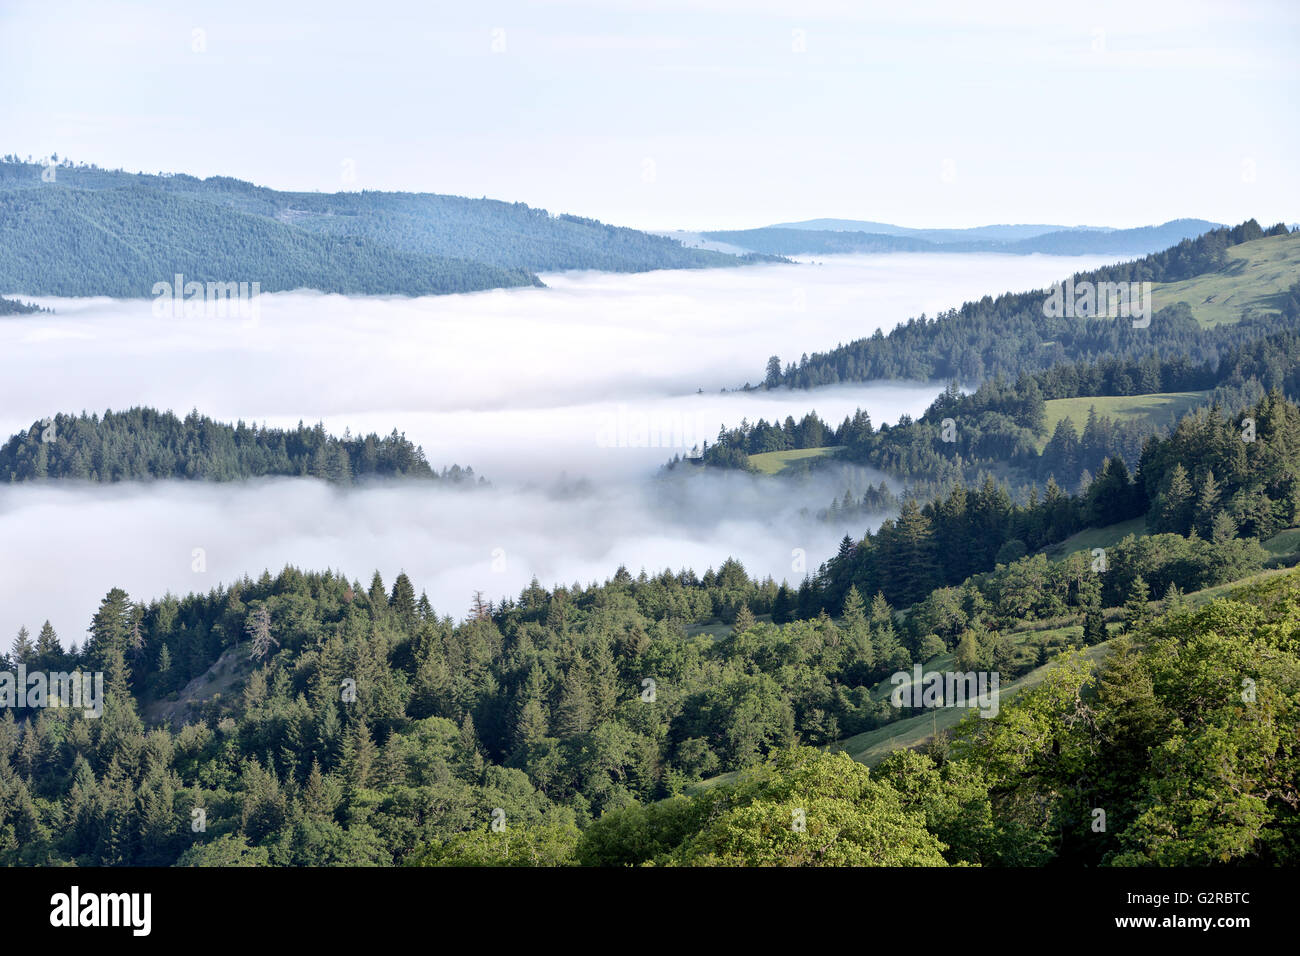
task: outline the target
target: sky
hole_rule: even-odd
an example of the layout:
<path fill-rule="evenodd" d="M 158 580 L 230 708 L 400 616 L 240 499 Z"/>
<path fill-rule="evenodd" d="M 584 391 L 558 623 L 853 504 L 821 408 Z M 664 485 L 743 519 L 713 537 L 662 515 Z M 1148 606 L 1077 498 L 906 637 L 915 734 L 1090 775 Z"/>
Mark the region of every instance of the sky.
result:
<path fill-rule="evenodd" d="M 1137 226 L 1188 216 L 1224 222 L 1300 220 L 1295 156 L 1300 155 L 1299 3 L 1243 0 L 1156 2 L 838 2 L 834 0 L 542 0 L 528 3 L 371 0 L 164 2 L 0 0 L 0 153 L 65 156 L 114 168 L 233 176 L 276 188 L 410 190 L 497 198 L 648 229 L 742 228 L 816 217 L 859 218 L 927 228 L 1013 222 Z"/>

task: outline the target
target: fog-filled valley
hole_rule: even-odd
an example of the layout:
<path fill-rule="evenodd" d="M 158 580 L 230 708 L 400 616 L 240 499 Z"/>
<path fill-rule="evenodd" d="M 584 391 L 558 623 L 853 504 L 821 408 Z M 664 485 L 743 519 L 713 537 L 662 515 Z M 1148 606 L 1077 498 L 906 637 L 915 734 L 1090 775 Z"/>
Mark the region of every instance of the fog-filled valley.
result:
<path fill-rule="evenodd" d="M 809 897 L 809 868 L 845 868 L 873 911 L 926 926 L 947 889 L 938 868 L 961 868 L 961 910 L 1024 941 L 1152 928 L 1204 931 L 1285 925 L 1283 881 L 1300 860 L 1300 190 L 1296 190 L 1299 4 L 1278 0 L 925 3 L 707 0 L 457 3 L 0 1 L 0 510 L 0 892 L 15 932 L 247 941 L 247 922 L 202 900 L 274 907 L 270 943 L 373 946 L 374 923 L 426 934 L 431 898 L 458 917 L 501 900 L 511 928 L 558 927 L 576 939 L 597 911 L 638 899 L 635 868 L 687 899 L 707 869 L 763 868 L 764 898 Z M 1079 117 L 1143 107 L 1158 119 L 1118 149 L 1078 142 Z M 320 898 L 347 900 L 349 919 L 316 914 Z M 768 931 L 774 911 L 727 927 Z"/>
<path fill-rule="evenodd" d="M 0 613 L 0 630 L 51 620 L 66 644 L 80 639 L 99 599 L 114 585 L 141 599 L 198 590 L 285 565 L 335 568 L 356 581 L 406 570 L 440 612 L 461 618 L 475 589 L 494 599 L 518 593 L 534 575 L 546 585 L 603 580 L 617 570 L 707 569 L 736 556 L 752 574 L 796 582 L 830 553 L 843 533 L 862 534 L 861 519 L 840 524 L 816 517 L 832 498 L 874 476 L 829 469 L 808 480 L 682 471 L 662 477 L 658 466 L 743 420 L 798 418 L 811 409 L 832 423 L 864 407 L 878 423 L 923 411 L 944 383 L 885 382 L 811 390 L 735 391 L 736 386 L 759 381 L 768 355 L 786 361 L 988 293 L 1040 287 L 1098 261 L 1056 257 L 898 255 L 830 257 L 800 264 L 638 274 L 569 273 L 544 276 L 548 287 L 412 299 L 289 293 L 260 296 L 255 314 L 220 317 L 155 316 L 150 300 L 37 299 L 53 311 L 0 322 L 0 351 L 10 359 L 0 389 L 0 430 L 7 436 L 57 412 L 99 412 L 139 405 L 282 426 L 321 421 L 333 434 L 398 431 L 422 447 L 432 466 L 469 465 L 491 484 L 468 489 L 383 481 L 341 490 L 307 478 L 237 483 L 21 484 L 0 487 L 0 572 L 14 585 Z"/>

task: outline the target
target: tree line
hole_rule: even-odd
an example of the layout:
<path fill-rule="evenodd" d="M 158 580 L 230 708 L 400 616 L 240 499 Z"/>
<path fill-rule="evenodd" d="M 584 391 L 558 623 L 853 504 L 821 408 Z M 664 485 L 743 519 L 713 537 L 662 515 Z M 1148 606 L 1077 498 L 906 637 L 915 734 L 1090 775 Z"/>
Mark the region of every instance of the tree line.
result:
<path fill-rule="evenodd" d="M 9 482 L 54 479 L 106 482 L 146 479 L 182 479 L 226 481 L 273 476 L 309 476 L 344 485 L 372 478 L 442 479 L 456 483 L 472 483 L 476 477 L 472 468 L 453 465 L 438 472 L 431 467 L 421 449 L 395 430 L 389 435 L 329 435 L 322 424 L 281 429 L 243 423 L 225 424 L 192 411 L 182 419 L 169 411 L 138 407 L 120 412 L 52 416 L 11 437 L 0 449 L 0 476 Z"/>

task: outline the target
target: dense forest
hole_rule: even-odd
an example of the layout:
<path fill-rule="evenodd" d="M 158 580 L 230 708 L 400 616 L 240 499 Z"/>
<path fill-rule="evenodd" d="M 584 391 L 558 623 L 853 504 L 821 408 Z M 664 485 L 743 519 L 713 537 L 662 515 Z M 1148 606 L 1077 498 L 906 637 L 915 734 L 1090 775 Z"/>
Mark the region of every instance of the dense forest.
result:
<path fill-rule="evenodd" d="M 998 375 L 1012 380 L 1066 363 L 1133 362 L 1153 356 L 1168 360 L 1178 356 L 1191 366 L 1217 362 L 1220 355 L 1271 334 L 1295 329 L 1295 318 L 1272 312 L 1245 316 L 1238 322 L 1203 329 L 1186 305 L 1177 302 L 1158 311 L 1147 328 L 1134 328 L 1132 323 L 1108 318 L 1046 317 L 1043 291 L 988 296 L 935 316 L 910 319 L 887 334 L 881 332 L 783 366 L 769 362 L 762 385 L 807 388 L 844 382 L 884 379 L 953 380 L 974 385 Z M 1073 282 L 1178 281 L 1218 270 L 1225 264 L 1227 248 L 1257 239 L 1290 235 L 1283 223 L 1265 230 L 1252 220 L 1236 227 L 1219 229 L 1134 261 L 1074 275 Z M 1137 382 L 1134 391 L 1148 391 Z"/>
<path fill-rule="evenodd" d="M 175 272 L 200 282 L 258 281 L 264 293 L 304 288 L 336 293 L 424 295 L 539 284 L 536 272 L 581 269 L 617 271 L 735 266 L 765 258 L 733 256 L 687 248 L 675 240 L 514 203 L 427 194 L 369 192 L 284 193 L 224 177 L 131 174 L 61 161 L 51 182 L 41 177 L 47 167 L 9 157 L 0 164 L 0 288 L 36 295 L 149 296 L 155 282 L 170 281 Z"/>
<path fill-rule="evenodd" d="M 975 717 L 919 752 L 897 751 L 871 771 L 842 754 L 807 749 L 897 716 L 863 683 L 912 659 L 894 635 L 896 617 L 879 597 L 866 607 L 853 590 L 838 623 L 823 614 L 781 625 L 756 622 L 746 602 L 772 590 L 731 562 L 717 573 L 633 578 L 623 570 L 603 586 L 528 590 L 494 608 L 480 601 L 462 624 L 437 614 L 402 574 L 387 592 L 377 575 L 368 590 L 331 575 L 286 571 L 199 595 L 136 604 L 116 588 L 101 602 L 84 649 L 64 652 L 50 627 L 17 637 L 6 664 L 50 671 L 80 666 L 106 673 L 106 703 L 98 720 L 66 707 L 0 716 L 0 859 L 7 863 L 240 865 L 377 864 L 956 864 L 1295 862 L 1299 666 L 1292 632 L 1300 605 L 1297 573 L 1196 610 L 1174 593 L 1161 604 L 1130 599 L 1119 631 L 1099 626 L 1111 649 L 1096 675 L 1066 647 L 1041 647 L 1053 659 L 1039 688 L 1006 703 L 992 720 Z M 957 667 L 1007 666 L 1007 642 L 976 620 L 958 638 Z M 1201 794 L 1228 782 L 1248 815 L 1207 813 Z M 683 625 L 737 606 L 726 636 L 688 635 Z M 1100 838 L 1087 824 L 1094 806 L 1105 806 L 1113 821 Z M 726 769 L 750 771 L 735 783 L 693 784 Z M 812 843 L 788 826 L 794 809 L 803 810 Z M 1243 675 L 1254 692 L 1243 720 Z"/>
<path fill-rule="evenodd" d="M 922 506 L 908 500 L 897 519 L 891 519 L 856 543 L 848 540 L 817 578 L 806 583 L 805 608 L 837 608 L 851 584 L 864 594 L 881 592 L 894 604 L 908 604 L 921 600 L 934 589 L 956 583 L 1064 539 L 1086 527 L 1104 527 L 1144 515 L 1153 531 L 1196 535 L 1219 545 L 1241 538 L 1266 539 L 1300 521 L 1300 408 L 1274 392 L 1238 417 L 1227 419 L 1215 407 L 1185 416 L 1168 438 L 1147 441 L 1134 476 L 1120 458 L 1109 459 L 1083 491 L 1070 497 L 1049 478 L 1044 496 L 1034 491 L 1024 505 L 1015 504 L 1006 490 L 988 478 L 977 491 L 958 486 L 950 495 Z"/>
<path fill-rule="evenodd" d="M 120 412 L 76 416 L 61 414 L 37 422 L 0 446 L 0 480 L 21 481 L 64 478 L 100 482 L 148 479 L 185 479 L 227 481 L 270 476 L 309 476 L 345 485 L 371 478 L 445 479 L 454 482 L 473 482 L 474 470 L 454 465 L 437 472 L 428 464 L 422 449 L 394 430 L 389 436 L 344 434 L 341 438 L 327 434 L 322 424 L 285 430 L 237 422 L 233 427 L 192 411 L 182 420 L 173 413 L 139 407 Z"/>
<path fill-rule="evenodd" d="M 887 233 L 850 229 L 821 229 L 787 226 L 770 226 L 756 229 L 702 232 L 705 238 L 762 253 L 777 255 L 915 252 L 1079 255 L 1102 254 L 1138 256 L 1164 249 L 1214 229 L 1216 224 L 1204 220 L 1179 219 L 1161 225 L 1127 229 L 1064 229 L 1016 238 L 996 238 L 980 235 L 1000 227 L 987 227 L 983 230 L 893 230 Z M 1016 227 L 1001 227 L 1012 234 Z"/>
<path fill-rule="evenodd" d="M 1135 480 L 1114 460 L 1085 491 L 1017 506 L 993 483 L 902 514 L 832 556 L 795 590 L 727 561 L 715 572 L 618 573 L 602 585 L 528 589 L 493 604 L 479 595 L 462 621 L 435 610 L 404 573 L 388 586 L 290 569 L 188 596 L 136 601 L 119 588 L 104 596 L 84 646 L 64 649 L 50 625 L 18 635 L 3 666 L 57 672 L 77 667 L 104 673 L 108 692 L 102 718 L 65 708 L 7 709 L 0 721 L 0 856 L 6 863 L 367 864 L 1049 863 L 1293 862 L 1300 664 L 1291 632 L 1300 609 L 1300 580 L 1293 571 L 1222 601 L 1192 605 L 1183 596 L 1296 562 L 1300 553 L 1274 559 L 1258 541 L 1300 518 L 1300 409 L 1273 393 L 1251 410 L 1248 428 L 1211 410 L 1186 416 L 1167 439 L 1148 442 Z M 873 690 L 892 673 L 948 653 L 959 670 L 998 670 L 1008 681 L 1039 668 L 1044 678 L 990 719 L 975 717 L 916 753 L 900 750 L 870 770 L 835 752 L 840 741 L 914 715 Z M 1107 546 L 1103 568 L 1087 549 L 1055 562 L 1037 550 L 1084 527 L 1104 527 L 1144 514 L 1155 533 Z M 1250 822 L 1198 810 L 1206 775 L 1234 780 Z M 775 823 L 802 808 L 810 830 L 837 838 L 817 852 Z M 1093 838 L 1085 810 L 1103 802 L 1114 823 Z M 1108 646 L 1096 674 L 1070 647 Z M 1250 677 L 1255 719 L 1241 720 L 1242 675 Z M 1028 643 L 1017 635 L 1036 621 L 1052 626 Z M 710 779 L 735 770 L 749 771 L 734 783 Z"/>

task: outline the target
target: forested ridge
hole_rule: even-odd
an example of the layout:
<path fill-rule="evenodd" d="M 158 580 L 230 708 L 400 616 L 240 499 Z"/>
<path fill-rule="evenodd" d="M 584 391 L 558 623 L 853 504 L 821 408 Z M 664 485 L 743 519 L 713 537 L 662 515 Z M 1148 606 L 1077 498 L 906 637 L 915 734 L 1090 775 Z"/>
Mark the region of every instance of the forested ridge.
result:
<path fill-rule="evenodd" d="M 1238 539 L 1266 539 L 1300 521 L 1300 408 L 1275 392 L 1231 420 L 1213 408 L 1185 416 L 1168 438 L 1147 441 L 1134 475 L 1119 458 L 1108 459 L 1086 488 L 1070 496 L 1049 478 L 1042 496 L 1035 489 L 1023 504 L 1014 503 L 1006 487 L 988 478 L 976 489 L 959 485 L 949 494 L 922 505 L 910 499 L 899 514 L 856 542 L 848 538 L 816 576 L 804 582 L 798 599 L 804 614 L 824 608 L 837 613 L 850 586 L 865 594 L 882 593 L 892 604 L 905 605 L 924 599 L 933 589 L 953 585 L 1014 560 L 1043 561 L 1042 555 L 1023 557 L 1087 528 L 1105 527 L 1144 515 L 1152 531 L 1197 535 L 1200 541 L 1236 549 Z M 1262 562 L 1266 555 L 1247 546 L 1249 562 Z M 1206 585 L 1204 580 L 1175 582 L 1184 587 Z M 1123 580 L 1122 573 L 1106 580 Z"/>
<path fill-rule="evenodd" d="M 1043 290 L 988 296 L 932 317 L 912 318 L 886 334 L 880 331 L 827 352 L 802 356 L 798 363 L 768 365 L 762 385 L 807 388 L 844 382 L 884 379 L 953 380 L 974 385 L 998 375 L 1012 380 L 1066 363 L 1137 362 L 1150 357 L 1167 360 L 1179 357 L 1193 365 L 1216 361 L 1221 352 L 1296 326 L 1293 318 L 1268 312 L 1220 327 L 1202 328 L 1184 304 L 1169 305 L 1153 315 L 1149 326 L 1136 328 L 1126 319 L 1045 316 Z M 1140 259 L 1073 275 L 1073 282 L 1172 282 L 1211 272 L 1224 266 L 1228 247 L 1263 238 L 1289 235 L 1286 226 L 1280 223 L 1266 230 L 1253 220 L 1236 227 L 1217 229 Z"/>
<path fill-rule="evenodd" d="M 834 449 L 833 453 L 801 460 L 792 471 L 835 468 L 837 461 L 865 465 L 885 473 L 906 497 L 931 498 L 959 483 L 979 482 L 988 473 L 1010 482 L 1018 500 L 1050 478 L 1068 492 L 1089 484 L 1108 459 L 1119 459 L 1135 470 L 1147 441 L 1167 434 L 1168 428 L 1139 417 L 1118 421 L 1092 407 L 1078 423 L 1067 416 L 1049 429 L 1045 403 L 1055 399 L 1149 395 L 1161 393 L 1200 393 L 1195 404 L 1227 415 L 1243 412 L 1273 390 L 1293 399 L 1300 398 L 1300 282 L 1294 283 L 1282 298 L 1280 315 L 1267 320 L 1279 330 L 1256 338 L 1237 326 L 1242 342 L 1224 345 L 1213 358 L 1194 364 L 1184 355 L 1153 355 L 1131 360 L 1109 359 L 1057 365 L 1039 372 L 1022 374 L 1013 386 L 998 376 L 965 393 L 952 382 L 919 417 L 902 416 L 898 423 L 874 425 L 868 413 L 860 409 L 836 426 L 810 411 L 799 420 L 742 422 L 735 428 L 720 430 L 714 442 L 705 442 L 698 462 L 714 467 L 754 470 L 751 455 L 805 449 Z M 852 507 L 880 513 L 877 504 L 894 498 L 872 487 L 860 502 L 852 495 L 835 505 L 837 512 Z M 780 364 L 773 356 L 768 369 L 774 375 Z M 678 457 L 667 464 L 670 471 L 683 465 Z"/>
<path fill-rule="evenodd" d="M 42 179 L 46 167 L 10 157 L 0 164 L 0 290 L 46 295 L 148 296 L 155 282 L 168 281 L 178 272 L 197 282 L 258 281 L 264 293 L 304 288 L 336 293 L 423 295 L 540 284 L 536 272 L 576 269 L 619 271 L 737 266 L 763 257 L 737 257 L 687 248 L 672 239 L 514 203 L 429 194 L 372 192 L 306 193 L 280 192 L 230 178 L 134 174 L 65 162 L 54 167 L 53 181 Z"/>
<path fill-rule="evenodd" d="M 436 472 L 426 459 L 423 450 L 395 430 L 389 435 L 331 436 L 320 423 L 288 430 L 243 423 L 223 424 L 193 410 L 183 419 L 168 411 L 139 407 L 120 412 L 109 410 L 102 414 L 54 415 L 11 437 L 0 449 L 0 479 L 8 482 L 55 479 L 107 482 L 148 479 L 183 479 L 226 481 L 273 476 L 313 477 L 344 485 L 370 478 L 446 479 L 453 482 L 473 481 L 473 468 L 452 465 Z"/>

